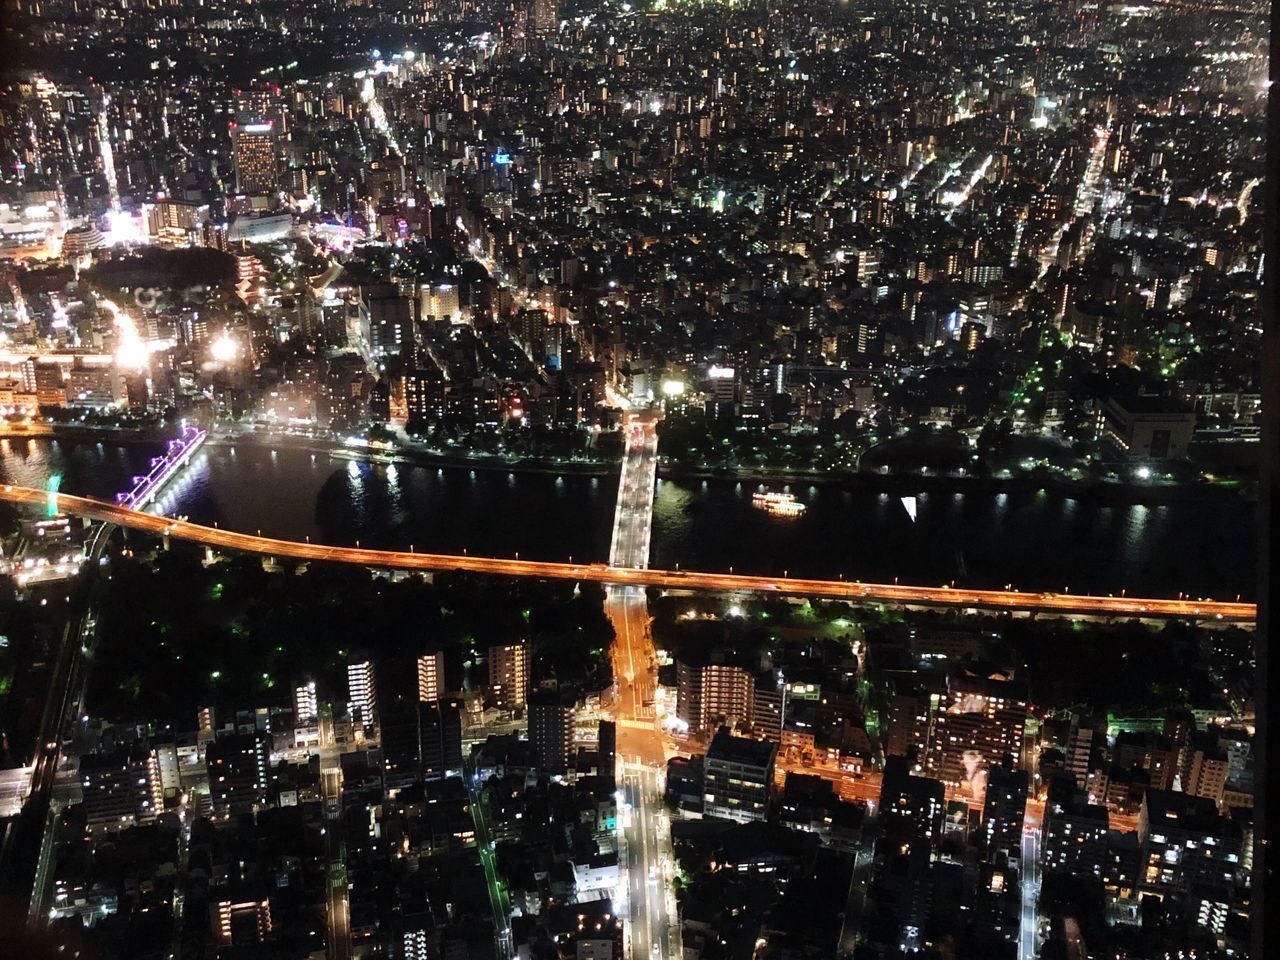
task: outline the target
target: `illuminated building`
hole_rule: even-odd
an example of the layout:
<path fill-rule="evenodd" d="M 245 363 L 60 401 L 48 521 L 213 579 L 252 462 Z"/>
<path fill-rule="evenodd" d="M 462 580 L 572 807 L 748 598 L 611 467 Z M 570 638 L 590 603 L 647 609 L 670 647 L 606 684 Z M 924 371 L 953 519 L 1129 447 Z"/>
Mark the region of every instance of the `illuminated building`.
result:
<path fill-rule="evenodd" d="M 417 429 L 444 420 L 449 383 L 441 371 L 434 369 L 417 369 L 409 372 L 405 378 L 405 403 L 408 420 L 411 428 Z"/>
<path fill-rule="evenodd" d="M 771 671 L 756 678 L 752 693 L 751 714 L 752 734 L 777 742 L 781 742 L 782 728 L 786 711 L 786 689 L 780 677 Z"/>
<path fill-rule="evenodd" d="M 712 739 L 704 760 L 704 811 L 707 816 L 746 822 L 765 819 L 773 784 L 777 745 L 768 741 L 733 736 L 727 728 L 721 727 Z"/>
<path fill-rule="evenodd" d="M 747 670 L 739 666 L 713 663 L 700 665 L 681 661 L 677 663 L 677 716 L 694 732 L 702 731 L 723 723 L 732 726 L 751 723 L 754 717 L 755 680 Z"/>
<path fill-rule="evenodd" d="M 67 403 L 72 406 L 99 409 L 115 405 L 124 399 L 123 380 L 111 366 L 99 364 L 87 365 L 79 357 L 66 372 L 66 393 Z"/>
<path fill-rule="evenodd" d="M 1122 398 L 1108 398 L 1099 410 L 1099 435 L 1120 455 L 1131 460 L 1169 460 L 1185 458 L 1196 424 L 1195 412 L 1180 401 L 1170 397 L 1145 395 Z"/>
<path fill-rule="evenodd" d="M 308 680 L 295 686 L 293 693 L 294 720 L 297 727 L 315 723 L 318 718 L 318 705 L 314 680 Z"/>
<path fill-rule="evenodd" d="M 34 394 L 38 405 L 60 405 L 66 403 L 67 397 L 63 373 L 60 365 L 44 362 L 43 358 L 31 357 L 22 364 L 22 384 L 24 392 Z"/>
<path fill-rule="evenodd" d="M 359 311 L 360 333 L 373 357 L 382 357 L 390 355 L 403 355 L 412 350 L 413 340 L 414 301 L 400 295 L 396 286 L 392 284 L 377 284 L 360 288 Z"/>
<path fill-rule="evenodd" d="M 67 230 L 63 236 L 62 247 L 62 255 L 68 259 L 76 259 L 87 255 L 104 245 L 104 237 L 102 232 L 95 227 L 87 226 Z"/>
<path fill-rule="evenodd" d="M 148 375 L 144 372 L 126 371 L 124 375 L 125 393 L 128 407 L 132 410 L 142 410 L 147 407 L 150 397 L 150 385 Z"/>
<path fill-rule="evenodd" d="M 209 905 L 211 931 L 217 944 L 224 945 L 244 946 L 267 943 L 273 928 L 269 899 L 264 898 L 234 900 L 224 895 Z"/>
<path fill-rule="evenodd" d="M 1229 897 L 1237 881 L 1243 850 L 1243 837 L 1240 825 L 1221 816 L 1213 800 L 1173 791 L 1149 790 L 1144 797 L 1138 821 L 1139 856 L 1139 886 L 1141 890 L 1162 896 L 1183 895 L 1199 891 L 1213 891 L 1223 897 Z"/>
<path fill-rule="evenodd" d="M 348 708 L 353 726 L 368 736 L 378 723 L 378 700 L 375 682 L 373 661 L 366 658 L 354 658 L 347 666 L 348 698 Z"/>
<path fill-rule="evenodd" d="M 528 697 L 529 676 L 528 649 L 524 641 L 510 644 L 498 644 L 488 649 L 488 675 L 490 691 L 498 710 L 513 710 L 524 706 Z"/>
<path fill-rule="evenodd" d="M 906 759 L 900 756 L 890 756 L 886 760 L 882 777 L 879 810 L 887 831 L 895 836 L 921 839 L 935 845 L 941 836 L 945 805 L 943 785 L 937 780 L 910 774 Z"/>
<path fill-rule="evenodd" d="M 99 830 L 117 830 L 154 819 L 163 809 L 163 792 L 158 761 L 154 753 L 149 751 L 131 760 L 126 750 L 112 755 L 90 755 L 80 758 L 80 776 L 86 825 L 91 832 Z"/>
<path fill-rule="evenodd" d="M 426 702 L 438 700 L 444 695 L 444 659 L 443 652 L 438 651 L 431 653 L 421 654 L 417 659 L 418 697 L 421 702 Z"/>
<path fill-rule="evenodd" d="M 547 311 L 539 309 L 521 309 L 513 319 L 511 326 L 514 337 L 529 353 L 541 352 L 545 342 L 547 332 L 550 322 Z"/>
<path fill-rule="evenodd" d="M 1025 697 L 1013 683 L 968 677 L 953 676 L 948 678 L 946 689 L 937 696 L 927 764 L 930 773 L 945 783 L 957 786 L 967 785 L 975 795 L 981 795 L 980 782 L 988 768 L 1007 762 L 1016 769 L 1020 763 L 1027 708 Z"/>
<path fill-rule="evenodd" d="M 459 296 L 459 287 L 455 284 L 443 283 L 423 284 L 421 288 L 419 314 L 424 320 L 429 319 L 454 323 L 463 322 Z"/>
<path fill-rule="evenodd" d="M 558 9 L 557 0 L 533 0 L 531 21 L 533 32 L 540 35 L 546 35 L 556 32 L 558 24 Z"/>
<path fill-rule="evenodd" d="M 710 408 L 714 415 L 718 417 L 733 414 L 736 395 L 736 372 L 734 368 L 713 366 L 707 370 L 707 391 L 710 403 Z"/>
<path fill-rule="evenodd" d="M 208 204 L 179 200 L 165 199 L 145 207 L 145 222 L 148 234 L 159 239 L 166 239 L 185 242 L 193 234 L 199 232 L 204 225 L 209 222 L 210 213 Z"/>
<path fill-rule="evenodd" d="M 882 255 L 882 251 L 878 248 L 861 247 L 853 249 L 852 253 L 853 269 L 854 275 L 859 283 L 867 284 L 880 270 Z"/>
<path fill-rule="evenodd" d="M 403 960 L 435 960 L 439 951 L 435 948 L 438 941 L 438 932 L 433 937 L 434 920 L 428 912 L 418 914 L 398 914 L 393 919 L 392 947 L 397 949 L 387 955 Z"/>
<path fill-rule="evenodd" d="M 231 125 L 237 192 L 251 196 L 270 194 L 276 190 L 278 181 L 277 148 L 277 133 L 274 121 L 235 123 Z"/>
<path fill-rule="evenodd" d="M 928 748 L 930 723 L 930 698 L 913 677 L 893 677 L 891 681 L 891 692 L 884 724 L 885 756 L 902 756 L 908 758 L 913 765 L 922 761 Z"/>
<path fill-rule="evenodd" d="M 701 715 L 699 727 L 705 728 L 714 723 L 722 722 L 731 725 L 751 720 L 755 683 L 750 673 L 741 667 L 709 663 L 702 671 L 701 684 Z"/>
<path fill-rule="evenodd" d="M 256 84 L 247 88 L 239 88 L 234 91 L 234 104 L 236 120 L 241 123 L 270 122 L 279 126 L 284 133 L 287 128 L 287 112 L 283 109 L 282 92 L 281 87 L 271 84 Z"/>
<path fill-rule="evenodd" d="M 1107 839 L 1109 824 L 1108 810 L 1105 806 L 1089 803 L 1070 777 L 1063 777 L 1050 784 L 1043 820 L 1042 857 L 1045 871 L 1066 873 L 1075 876 L 1100 876 L 1108 863 Z"/>
<path fill-rule="evenodd" d="M 211 803 L 215 812 L 222 815 L 234 815 L 250 811 L 265 798 L 268 779 L 268 745 L 266 736 L 261 733 L 221 735 L 206 748 L 206 765 Z"/>
<path fill-rule="evenodd" d="M 983 806 L 982 839 L 988 853 L 1003 851 L 1011 857 L 1017 857 L 1020 851 L 1028 788 L 1028 775 L 1023 771 L 1009 769 L 1003 766 L 995 766 L 989 772 Z"/>

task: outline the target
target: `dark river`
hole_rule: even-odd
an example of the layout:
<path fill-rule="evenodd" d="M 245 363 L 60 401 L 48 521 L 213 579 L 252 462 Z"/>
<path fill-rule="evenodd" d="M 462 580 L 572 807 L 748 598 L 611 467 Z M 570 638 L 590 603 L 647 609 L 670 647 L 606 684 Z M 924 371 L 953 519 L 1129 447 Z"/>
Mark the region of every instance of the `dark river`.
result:
<path fill-rule="evenodd" d="M 808 508 L 800 518 L 780 520 L 752 507 L 753 481 L 660 480 L 656 496 L 651 563 L 655 566 L 805 576 L 919 583 L 1044 590 L 1173 596 L 1180 592 L 1219 599 L 1252 598 L 1255 592 L 1254 504 L 1218 492 L 1202 501 L 1144 505 L 1047 491 L 920 493 L 914 523 L 898 496 L 863 482 L 853 487 L 798 484 L 789 488 Z M 246 532 L 335 544 L 442 551 L 586 562 L 607 560 L 617 483 L 614 478 L 349 462 L 294 448 L 272 449 L 245 443 L 207 446 L 166 492 L 163 510 Z M 0 473 L 5 481 L 41 487 L 52 473 L 62 474 L 62 490 L 109 498 L 158 451 L 150 445 L 34 440 L 2 440 L 0 444 Z"/>

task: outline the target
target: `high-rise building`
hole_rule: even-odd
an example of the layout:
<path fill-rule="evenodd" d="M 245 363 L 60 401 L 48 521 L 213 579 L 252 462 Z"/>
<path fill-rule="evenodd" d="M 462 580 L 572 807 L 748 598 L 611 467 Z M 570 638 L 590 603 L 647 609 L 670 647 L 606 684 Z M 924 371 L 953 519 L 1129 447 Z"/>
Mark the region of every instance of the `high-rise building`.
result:
<path fill-rule="evenodd" d="M 375 284 L 361 287 L 358 308 L 361 335 L 370 353 L 376 358 L 394 355 L 405 357 L 412 354 L 415 311 L 415 301 L 401 295 L 399 289 L 393 284 Z"/>
<path fill-rule="evenodd" d="M 255 84 L 249 87 L 236 89 L 234 93 L 235 118 L 239 123 L 272 122 L 283 127 L 287 123 L 288 114 L 284 108 L 281 88 L 272 84 Z"/>
<path fill-rule="evenodd" d="M 348 663 L 347 670 L 349 714 L 354 728 L 367 735 L 378 725 L 377 700 L 373 661 L 360 655 Z"/>
<path fill-rule="evenodd" d="M 1214 890 L 1227 897 L 1238 881 L 1243 851 L 1243 836 L 1239 824 L 1221 816 L 1211 799 L 1173 791 L 1149 790 L 1144 796 L 1138 823 L 1139 857 L 1139 889 L 1163 896 L 1184 895 L 1195 891 Z"/>
<path fill-rule="evenodd" d="M 708 731 L 724 723 L 732 727 L 754 723 L 756 682 L 752 674 L 741 666 L 719 663 L 700 663 L 677 661 L 677 717 L 695 732 Z M 781 706 L 779 699 L 777 724 L 780 736 Z"/>
<path fill-rule="evenodd" d="M 315 681 L 308 679 L 295 685 L 293 694 L 294 724 L 299 727 L 314 724 L 318 721 L 318 704 Z"/>
<path fill-rule="evenodd" d="M 533 32 L 539 35 L 547 35 L 555 33 L 558 27 L 558 7 L 557 0 L 533 0 L 531 21 Z"/>
<path fill-rule="evenodd" d="M 1003 766 L 996 766 L 989 771 L 983 809 L 982 835 L 984 844 L 989 854 L 1003 852 L 1010 857 L 1017 857 L 1020 852 L 1028 789 L 1028 777 L 1025 771 L 1011 770 Z"/>
<path fill-rule="evenodd" d="M 904 756 L 914 765 L 922 762 L 928 747 L 930 723 L 930 698 L 914 677 L 899 677 L 893 679 L 884 726 L 886 756 Z"/>
<path fill-rule="evenodd" d="M 438 423 L 445 418 L 446 400 L 450 386 L 449 382 L 440 370 L 433 368 L 411 370 L 405 376 L 405 404 L 410 430 L 420 430 L 432 424 Z"/>
<path fill-rule="evenodd" d="M 462 717 L 465 706 L 461 700 L 448 698 L 419 703 L 418 713 L 423 777 L 427 780 L 437 780 L 460 774 L 463 765 L 462 744 Z"/>
<path fill-rule="evenodd" d="M 1098 732 L 1088 722 L 1081 718 L 1074 716 L 1064 752 L 1064 767 L 1072 776 L 1079 790 L 1085 788 L 1091 766 L 1091 759 L 1094 746 L 1101 738 Z"/>
<path fill-rule="evenodd" d="M 677 692 L 676 717 L 691 731 L 696 732 L 700 730 L 702 719 L 701 692 L 702 686 L 702 669 L 700 664 L 677 660 L 676 668 L 677 676 Z"/>
<path fill-rule="evenodd" d="M 549 774 L 562 773 L 567 769 L 572 742 L 573 724 L 573 705 L 558 693 L 543 690 L 530 697 L 527 704 L 529 736 L 540 769 Z"/>
<path fill-rule="evenodd" d="M 421 654 L 417 659 L 418 697 L 420 702 L 428 702 L 438 700 L 444 696 L 444 659 L 442 651 Z"/>
<path fill-rule="evenodd" d="M 1205 731 L 1193 734 L 1183 753 L 1181 777 L 1183 790 L 1188 794 L 1211 799 L 1217 804 L 1222 802 L 1228 778 L 1230 765 L 1227 753 L 1219 744 L 1216 731 Z"/>
<path fill-rule="evenodd" d="M 751 674 L 740 666 L 721 664 L 708 664 L 702 669 L 700 729 L 704 729 L 723 723 L 732 727 L 744 723 L 750 723 L 753 717 L 753 700 L 755 681 Z"/>
<path fill-rule="evenodd" d="M 1020 762 L 1027 707 L 1026 698 L 1018 684 L 965 676 L 951 676 L 936 703 L 927 766 L 933 776 L 947 784 L 968 787 L 978 796 L 981 791 L 981 780 L 991 767 L 1005 763 L 1016 769 Z"/>
<path fill-rule="evenodd" d="M 880 799 L 880 813 L 887 832 L 894 836 L 919 839 L 935 846 L 941 836 L 945 809 L 944 788 L 940 781 L 911 774 L 908 760 L 899 754 L 886 758 L 882 779 Z"/>
<path fill-rule="evenodd" d="M 727 727 L 721 727 L 712 739 L 704 760 L 704 811 L 707 816 L 747 822 L 766 819 L 769 799 L 772 791 L 777 744 L 768 741 L 733 736 Z"/>
<path fill-rule="evenodd" d="M 524 706 L 528 697 L 529 677 L 528 648 L 526 643 L 520 642 L 493 645 L 488 649 L 488 674 L 490 691 L 497 708 L 501 710 L 513 710 Z"/>
<path fill-rule="evenodd" d="M 215 812 L 224 815 L 233 815 L 249 811 L 265 797 L 269 777 L 267 736 L 262 733 L 225 734 L 207 746 L 206 753 L 206 770 L 208 775 L 210 798 Z"/>
<path fill-rule="evenodd" d="M 1069 774 L 1050 784 L 1043 820 L 1042 858 L 1045 871 L 1063 873 L 1079 877 L 1100 876 L 1109 863 L 1107 842 L 1109 819 L 1107 807 L 1089 803 L 1083 793 L 1076 788 Z"/>
<path fill-rule="evenodd" d="M 392 796 L 404 788 L 420 782 L 423 776 L 421 727 L 419 714 L 421 705 L 409 697 L 393 697 L 382 703 L 380 710 L 379 736 L 383 762 L 383 786 L 387 795 Z"/>
<path fill-rule="evenodd" d="M 462 322 L 462 315 L 458 285 L 449 283 L 422 284 L 420 292 L 419 316 L 425 320 L 429 318 L 438 321 L 446 321 L 456 324 Z"/>
<path fill-rule="evenodd" d="M 131 757 L 128 751 L 123 750 L 111 755 L 88 755 L 81 758 L 80 772 L 84 810 L 89 831 L 116 830 L 154 819 L 163 809 L 163 791 L 158 761 L 154 752 L 146 750 L 138 751 Z"/>
<path fill-rule="evenodd" d="M 278 188 L 277 129 L 273 120 L 244 123 L 233 122 L 231 128 L 237 192 L 251 196 L 260 196 L 272 193 Z"/>
<path fill-rule="evenodd" d="M 782 727 L 785 715 L 786 699 L 786 690 L 781 678 L 772 670 L 756 678 L 752 697 L 751 722 L 753 734 L 777 742 L 781 742 Z"/>
<path fill-rule="evenodd" d="M 616 747 L 617 739 L 615 721 L 601 720 L 599 724 L 598 745 L 598 770 L 602 775 L 613 776 L 615 771 L 616 763 Z"/>

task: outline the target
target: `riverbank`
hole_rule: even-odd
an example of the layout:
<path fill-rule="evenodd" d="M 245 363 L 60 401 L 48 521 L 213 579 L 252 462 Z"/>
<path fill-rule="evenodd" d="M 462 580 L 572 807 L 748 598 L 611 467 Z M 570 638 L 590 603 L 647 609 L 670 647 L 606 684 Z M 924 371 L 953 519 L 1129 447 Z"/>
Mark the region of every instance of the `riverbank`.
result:
<path fill-rule="evenodd" d="M 49 423 L 41 421 L 17 424 L 0 421 L 0 439 L 63 440 L 79 442 L 144 443 L 163 443 L 176 434 L 177 429 L 166 426 L 133 428 L 99 427 L 82 424 Z"/>
<path fill-rule="evenodd" d="M 855 490 L 872 490 L 900 496 L 936 492 L 985 494 L 1045 491 L 1080 500 L 1120 504 L 1168 504 L 1220 498 L 1256 501 L 1256 487 L 1251 483 L 1145 483 L 1081 480 L 1042 474 L 996 477 L 979 475 L 823 472 L 752 468 L 700 468 L 659 461 L 658 478 L 672 481 L 713 480 L 772 485 L 810 485 Z M 291 434 L 231 433 L 219 432 L 210 435 L 208 445 L 223 448 L 243 444 L 261 448 L 284 447 L 350 460 L 435 468 L 476 470 L 492 472 L 597 477 L 617 475 L 619 462 L 604 460 L 558 460 L 534 457 L 508 458 L 494 455 L 439 451 L 423 447 L 399 446 L 391 449 L 357 446 L 342 441 Z M 0 426 L 0 439 L 61 440 L 80 442 L 133 444 L 164 443 L 173 434 L 170 425 L 140 428 L 97 427 L 80 424 L 40 423 Z"/>
<path fill-rule="evenodd" d="M 1160 504 L 1183 503 L 1212 498 L 1256 500 L 1256 490 L 1251 484 L 1167 483 L 1132 483 L 1080 480 L 1044 475 L 1025 475 L 1005 477 L 943 474 L 907 474 L 806 472 L 764 469 L 702 468 L 675 466 L 660 462 L 657 477 L 673 481 L 713 480 L 772 485 L 799 485 L 828 486 L 851 490 L 870 490 L 904 496 L 917 493 L 965 493 L 982 494 L 1047 491 L 1074 499 L 1121 504 Z"/>
<path fill-rule="evenodd" d="M 700 468 L 673 465 L 659 461 L 658 478 L 666 480 L 724 480 L 744 483 L 828 486 L 851 490 L 871 490 L 901 496 L 924 492 L 988 494 L 1045 491 L 1076 499 L 1119 504 L 1163 504 L 1191 502 L 1208 498 L 1255 500 L 1256 492 L 1250 485 L 1170 483 L 1131 483 L 1079 480 L 1048 475 L 1024 475 L 1005 477 L 942 474 L 822 473 L 764 469 Z M 613 476 L 619 471 L 619 463 L 604 461 L 554 461 L 543 458 L 506 458 L 489 455 L 471 455 L 400 446 L 390 450 L 352 445 L 344 442 L 284 435 L 239 434 L 209 438 L 212 445 L 229 447 L 242 442 L 265 448 L 278 444 L 347 460 L 439 468 L 550 475 Z"/>
<path fill-rule="evenodd" d="M 615 475 L 619 469 L 618 462 L 558 460 L 542 458 L 506 458 L 490 455 L 471 455 L 400 446 L 393 448 L 366 447 L 338 441 L 288 435 L 237 434 L 212 436 L 207 444 L 218 447 L 251 446 L 266 449 L 281 446 L 343 459 L 374 463 L 475 470 L 510 473 L 532 473 L 548 475 L 599 476 Z"/>

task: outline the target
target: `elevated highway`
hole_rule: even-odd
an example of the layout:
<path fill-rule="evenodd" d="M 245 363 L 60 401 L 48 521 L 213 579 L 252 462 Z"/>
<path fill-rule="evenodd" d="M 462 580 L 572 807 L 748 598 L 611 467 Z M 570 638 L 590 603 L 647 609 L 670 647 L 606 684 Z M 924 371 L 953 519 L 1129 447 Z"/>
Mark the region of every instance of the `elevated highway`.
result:
<path fill-rule="evenodd" d="M 344 563 L 374 568 L 431 571 L 461 571 L 498 575 L 586 581 L 625 586 L 824 597 L 858 602 L 1040 613 L 1079 617 L 1212 620 L 1249 624 L 1256 618 L 1255 604 L 1184 598 L 1178 599 L 1100 596 L 867 583 L 831 580 L 653 569 L 605 564 L 579 564 L 332 546 L 257 536 L 145 513 L 105 501 L 5 484 L 0 490 L 0 501 L 45 509 L 53 498 L 56 510 L 160 536 L 196 543 L 214 549 L 246 552 L 279 558 Z"/>

